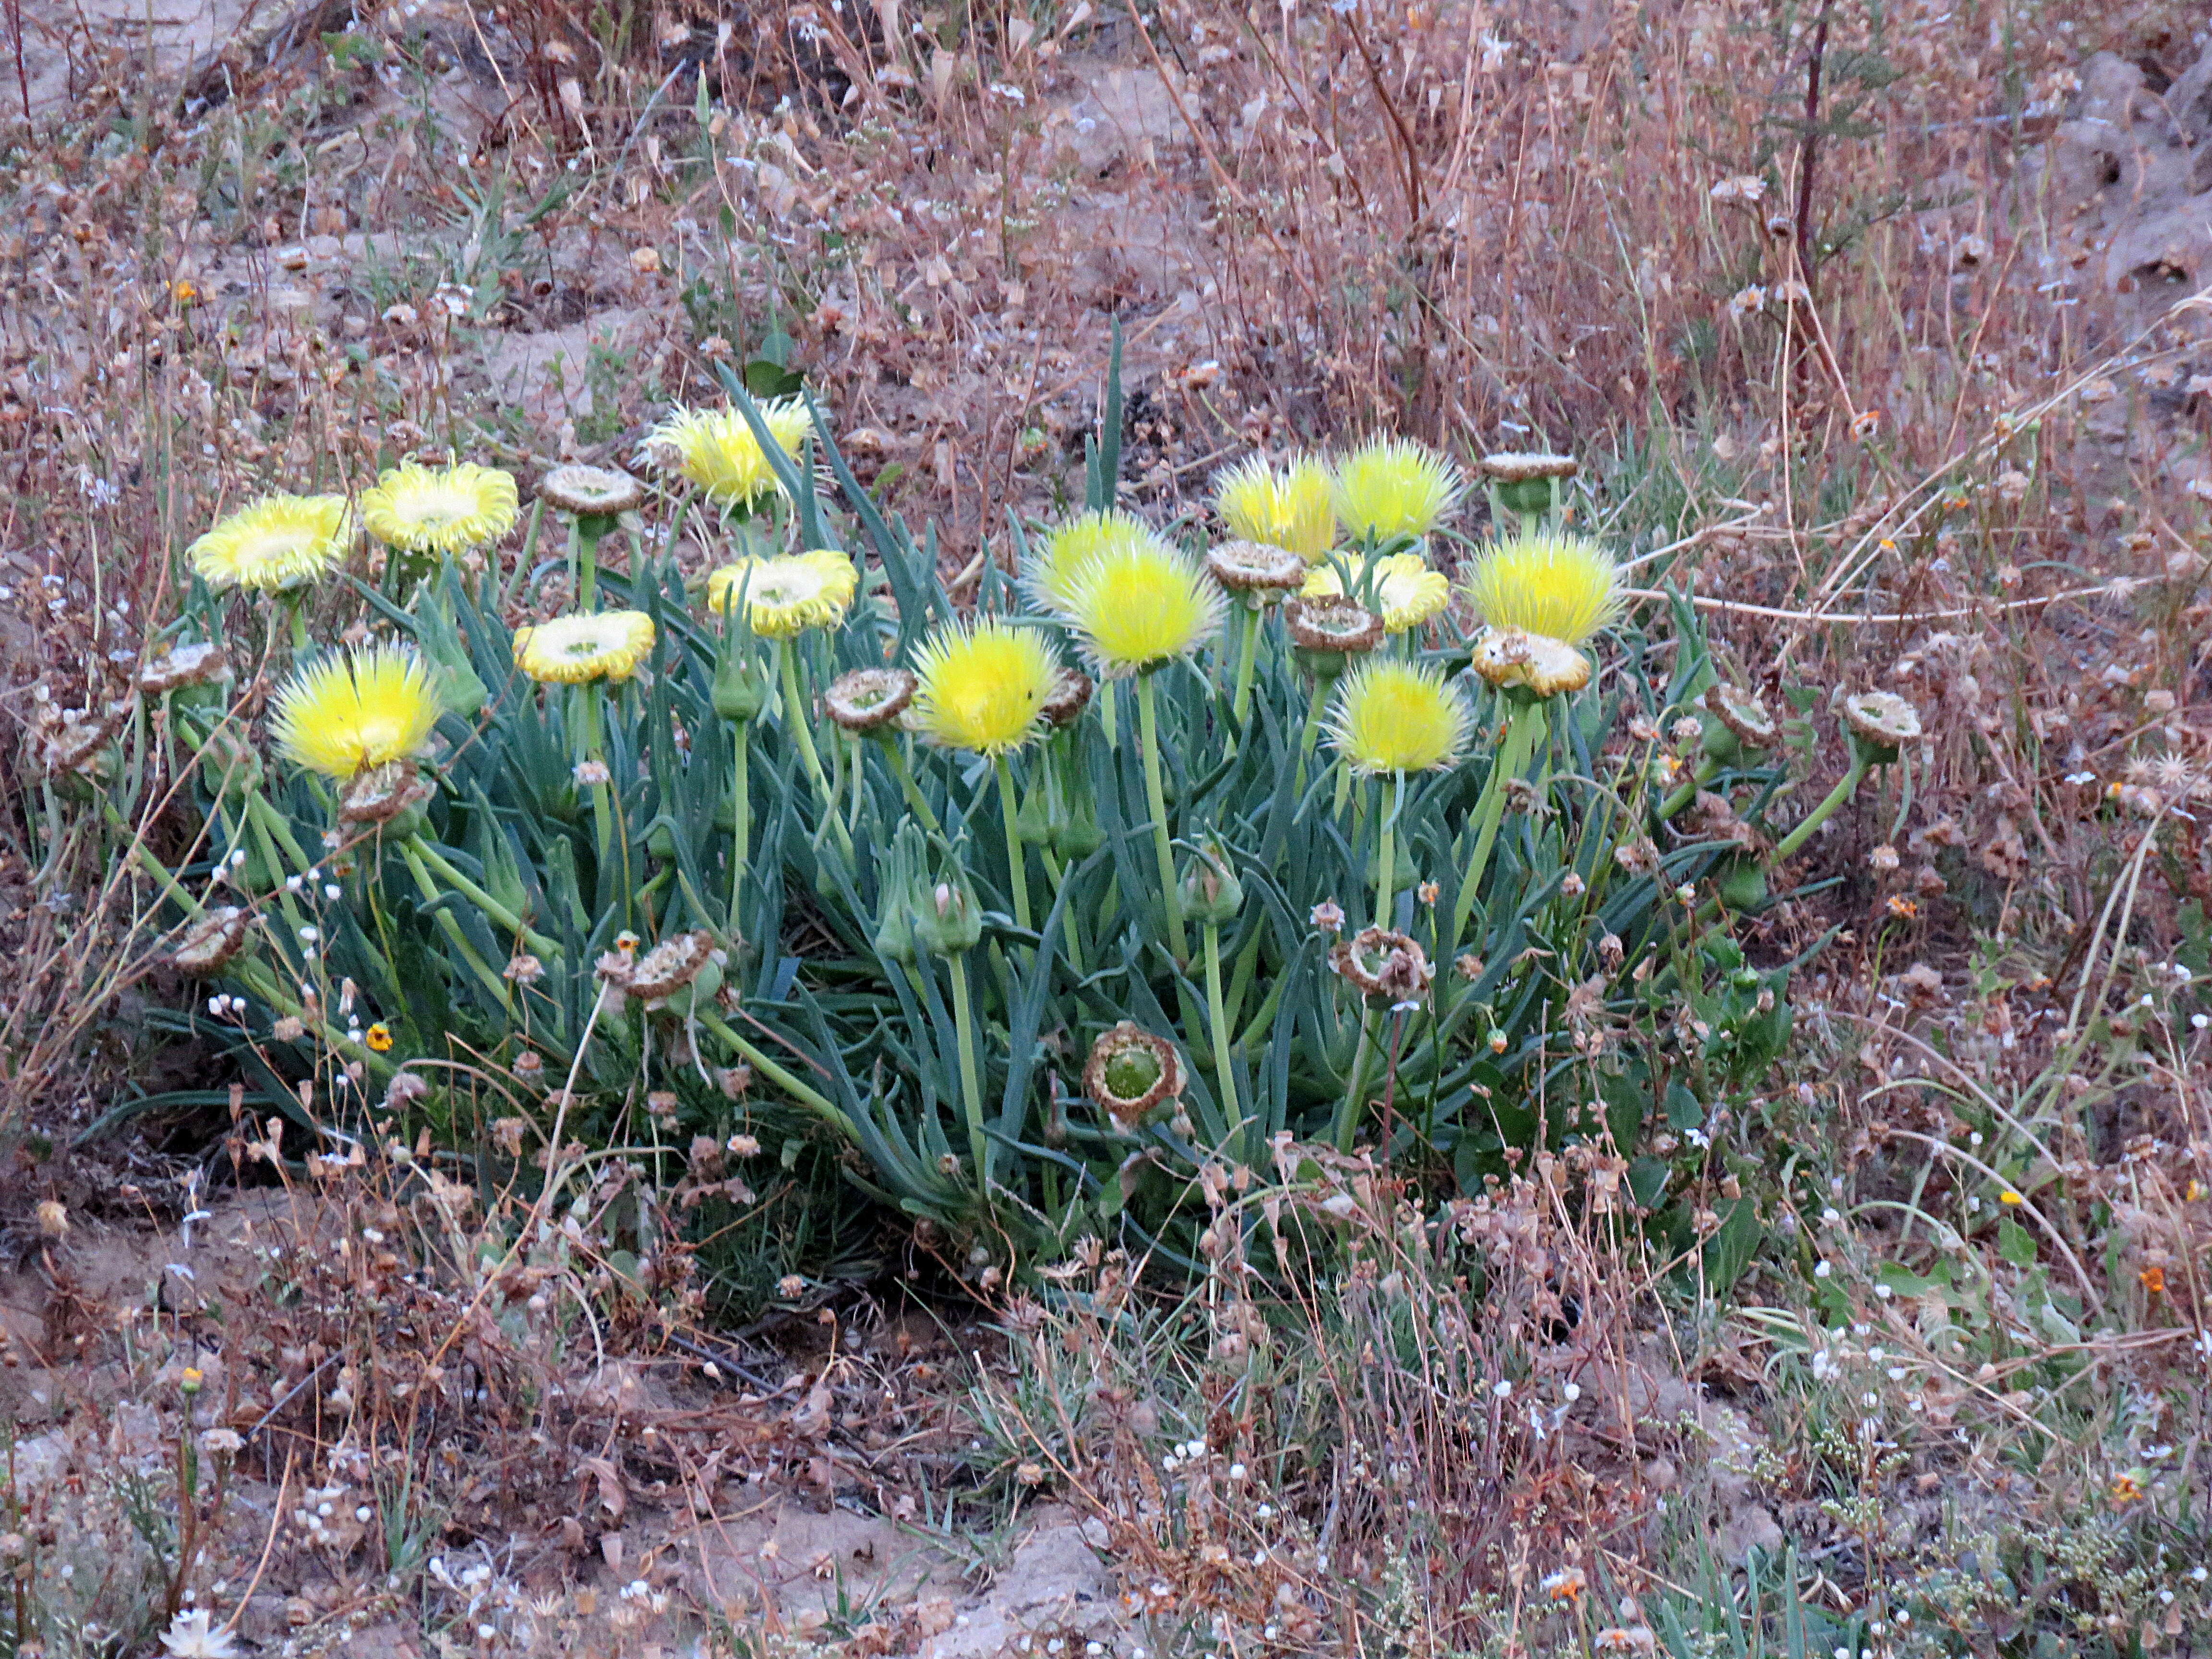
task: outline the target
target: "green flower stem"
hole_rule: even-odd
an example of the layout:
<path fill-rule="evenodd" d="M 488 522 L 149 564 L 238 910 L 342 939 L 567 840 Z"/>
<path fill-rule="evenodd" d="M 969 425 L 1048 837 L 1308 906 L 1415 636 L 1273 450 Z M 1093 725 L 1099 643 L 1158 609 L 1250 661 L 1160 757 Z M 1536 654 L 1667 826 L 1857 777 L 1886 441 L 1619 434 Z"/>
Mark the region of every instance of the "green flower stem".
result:
<path fill-rule="evenodd" d="M 1018 830 L 1016 787 L 1009 761 L 1003 753 L 994 759 L 1003 827 L 1010 866 L 1010 878 L 1015 922 L 1019 928 L 1028 932 L 1033 927 L 1024 846 Z"/>
<path fill-rule="evenodd" d="M 284 601 L 289 617 L 290 635 L 295 660 L 304 659 L 312 649 L 305 618 L 305 596 L 303 591 L 287 592 Z"/>
<path fill-rule="evenodd" d="M 591 786 L 598 844 L 598 857 L 602 868 L 611 860 L 615 848 L 611 799 L 611 768 L 606 758 L 601 688 L 595 681 L 576 686 L 575 694 L 584 704 L 585 759 L 597 763 L 610 770 L 610 781 Z"/>
<path fill-rule="evenodd" d="M 799 686 L 794 641 L 782 638 L 776 643 L 785 706 L 784 715 L 809 776 L 825 806 L 831 804 L 831 794 L 811 732 L 812 718 Z M 842 836 L 842 823 L 833 818 L 832 823 L 838 823 Z"/>
<path fill-rule="evenodd" d="M 542 496 L 532 503 L 520 549 L 513 569 L 498 591 L 498 610 L 504 611 L 512 604 L 533 564 L 547 504 Z"/>
<path fill-rule="evenodd" d="M 1223 996 L 1218 924 L 1207 922 L 1204 929 L 1209 1021 L 1218 1080 L 1218 1097 L 1224 1123 L 1233 1126 L 1241 1121 L 1241 1114 L 1231 1056 L 1231 1032 L 1226 1018 Z"/>
<path fill-rule="evenodd" d="M 466 965 L 489 989 L 501 1009 L 512 1016 L 513 1011 L 510 988 L 507 981 L 487 963 L 468 939 L 450 910 L 441 907 L 434 910 L 442 931 Z M 437 908 L 441 895 L 413 842 L 420 838 L 410 838 L 410 843 L 403 845 L 403 856 L 426 903 Z"/>
<path fill-rule="evenodd" d="M 1099 709 L 1103 732 L 1106 744 L 1111 749 L 1118 744 L 1118 683 L 1109 678 L 1102 678 L 1097 690 L 1097 704 Z"/>
<path fill-rule="evenodd" d="M 1402 805 L 1405 779 L 1402 770 L 1394 773 L 1388 807 L 1379 813 L 1376 925 L 1387 929 L 1393 926 L 1392 915 L 1395 869 L 1395 827 Z"/>
<path fill-rule="evenodd" d="M 289 824 L 257 788 L 249 791 L 246 796 L 247 811 L 256 825 L 285 851 L 294 861 L 297 872 L 304 875 L 313 864 L 294 836 Z"/>
<path fill-rule="evenodd" d="M 733 945 L 739 939 L 742 891 L 749 856 L 750 826 L 750 720 L 733 722 L 732 830 L 730 897 L 727 925 L 730 939 Z"/>
<path fill-rule="evenodd" d="M 985 1133 L 981 1085 L 975 1052 L 973 1010 L 965 968 L 965 952 L 946 957 L 951 983 L 963 1097 L 971 1155 L 978 1193 L 988 1193 L 988 1144 Z"/>
<path fill-rule="evenodd" d="M 1702 761 L 1691 777 L 1664 799 L 1658 810 L 1657 817 L 1663 822 L 1670 819 L 1694 799 L 1698 793 L 1719 773 L 1721 763 L 1708 756 Z"/>
<path fill-rule="evenodd" d="M 1248 718 L 1259 641 L 1260 607 L 1248 600 L 1243 607 L 1242 637 L 1232 705 L 1232 716 L 1237 731 L 1241 732 Z M 1234 737 L 1230 740 L 1233 749 Z"/>
<path fill-rule="evenodd" d="M 1777 866 L 1794 854 L 1819 827 L 1851 797 L 1866 773 L 1867 767 L 1855 757 L 1850 768 L 1826 797 L 1773 848 L 1770 862 Z"/>
<path fill-rule="evenodd" d="M 1156 693 L 1151 672 L 1139 674 L 1137 684 L 1140 743 L 1149 808 L 1153 824 L 1155 848 L 1159 867 L 1170 942 L 1176 962 L 1187 962 L 1188 955 L 1164 798 L 1156 709 Z"/>
<path fill-rule="evenodd" d="M 598 565 L 597 549 L 608 525 L 605 518 L 580 515 L 573 520 L 571 538 L 572 573 L 579 611 L 589 612 L 597 609 Z"/>
<path fill-rule="evenodd" d="M 933 835 L 942 833 L 941 822 L 919 788 L 899 742 L 888 727 L 878 727 L 874 734 L 899 785 L 909 808 Z"/>
<path fill-rule="evenodd" d="M 758 1048 L 735 1030 L 711 1008 L 696 1010 L 693 1018 L 769 1081 L 806 1106 L 850 1140 L 858 1141 L 857 1131 L 851 1118 L 823 1094 L 798 1079 L 793 1073 L 762 1052 Z"/>
<path fill-rule="evenodd" d="M 520 939 L 531 952 L 543 958 L 557 959 L 562 952 L 556 941 L 530 928 L 519 915 L 459 870 L 418 832 L 402 843 L 403 851 L 419 860 L 448 886 L 470 900 L 503 930 Z"/>
<path fill-rule="evenodd" d="M 1477 807 L 1478 838 L 1455 902 L 1449 950 L 1444 955 L 1456 954 L 1499 830 L 1508 781 L 1518 775 L 1547 718 L 1546 704 L 1537 700 L 1514 706 L 1504 736 L 1494 757 L 1492 767 Z"/>
<path fill-rule="evenodd" d="M 1315 750 L 1328 699 L 1335 684 L 1337 677 L 1316 672 L 1300 738 L 1294 790 L 1302 798 L 1306 787 L 1309 761 Z"/>

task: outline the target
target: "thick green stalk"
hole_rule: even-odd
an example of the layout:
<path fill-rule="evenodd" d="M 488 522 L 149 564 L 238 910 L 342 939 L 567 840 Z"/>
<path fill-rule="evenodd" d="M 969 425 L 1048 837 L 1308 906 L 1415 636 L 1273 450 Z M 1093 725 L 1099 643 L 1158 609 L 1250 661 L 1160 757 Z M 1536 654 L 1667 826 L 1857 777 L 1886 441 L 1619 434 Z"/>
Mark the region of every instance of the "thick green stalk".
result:
<path fill-rule="evenodd" d="M 1402 805 L 1405 780 L 1402 770 L 1394 774 L 1389 805 L 1379 814 L 1376 925 L 1387 929 L 1393 926 L 1394 870 L 1396 823 Z"/>
<path fill-rule="evenodd" d="M 750 720 L 733 721 L 732 838 L 728 931 L 732 945 L 739 939 L 742 891 L 749 856 L 750 825 Z"/>
<path fill-rule="evenodd" d="M 784 638 L 777 642 L 781 678 L 785 702 L 784 718 L 817 793 L 825 805 L 830 804 L 830 793 L 811 732 L 812 719 L 810 708 L 802 696 L 799 684 L 795 641 Z"/>
<path fill-rule="evenodd" d="M 1241 646 L 1232 706 L 1233 719 L 1237 730 L 1241 732 L 1248 717 L 1258 647 L 1260 619 L 1260 608 L 1248 599 L 1243 605 Z"/>
<path fill-rule="evenodd" d="M 1109 678 L 1101 680 L 1097 691 L 1097 703 L 1099 709 L 1103 732 L 1107 745 L 1111 749 L 1118 744 L 1118 696 L 1117 682 Z"/>
<path fill-rule="evenodd" d="M 1770 862 L 1778 866 L 1798 851 L 1816 829 L 1851 797 L 1865 774 L 1866 767 L 1855 759 L 1850 768 L 1826 797 L 1773 848 Z"/>
<path fill-rule="evenodd" d="M 591 785 L 599 863 L 604 869 L 614 852 L 614 833 L 611 796 L 612 771 L 606 757 L 601 686 L 596 682 L 587 682 L 574 687 L 574 695 L 583 703 L 586 760 L 594 763 L 611 774 L 607 782 Z"/>
<path fill-rule="evenodd" d="M 1537 732 L 1547 718 L 1545 703 L 1536 702 L 1515 706 L 1477 807 L 1478 840 L 1462 881 L 1455 903 L 1449 956 L 1457 952 L 1495 842 L 1502 817 L 1507 783 L 1519 774 L 1527 759 Z"/>
<path fill-rule="evenodd" d="M 1017 823 L 1018 809 L 1015 782 L 1009 761 L 1003 753 L 995 758 L 995 765 L 1003 826 L 1010 868 L 1010 880 L 1016 925 L 1025 932 L 1033 928 L 1024 851 Z"/>
<path fill-rule="evenodd" d="M 561 953 L 559 945 L 552 939 L 531 929 L 520 915 L 459 871 L 418 832 L 401 844 L 404 852 L 423 864 L 449 886 L 464 896 L 507 933 L 518 938 L 533 953 L 542 957 L 556 958 Z"/>
<path fill-rule="evenodd" d="M 824 1095 L 803 1082 L 733 1029 L 710 1008 L 695 1011 L 696 1021 L 742 1057 L 757 1072 L 811 1109 L 852 1141 L 858 1138 L 852 1119 Z"/>
<path fill-rule="evenodd" d="M 1224 1124 L 1233 1127 L 1242 1120 L 1231 1054 L 1231 1033 L 1225 1013 L 1222 988 L 1218 924 L 1207 922 L 1204 930 L 1209 1022 L 1217 1073 L 1218 1100 Z"/>
<path fill-rule="evenodd" d="M 1139 676 L 1137 688 L 1141 746 L 1149 810 L 1152 818 L 1156 853 L 1159 867 L 1170 944 L 1176 963 L 1187 962 L 1188 955 L 1164 798 L 1153 680 L 1150 672 Z"/>
<path fill-rule="evenodd" d="M 908 766 L 896 734 L 888 727 L 878 727 L 874 734 L 911 810 L 932 834 L 940 834 L 942 827 L 937 815 L 920 790 Z"/>
<path fill-rule="evenodd" d="M 1662 821 L 1669 820 L 1694 799 L 1697 794 L 1720 771 L 1720 762 L 1708 756 L 1702 760 L 1690 778 L 1663 800 L 1659 808 L 1657 816 Z"/>
<path fill-rule="evenodd" d="M 596 550 L 606 527 L 605 519 L 578 517 L 572 524 L 573 569 L 578 610 L 587 612 L 596 610 L 598 561 Z"/>
<path fill-rule="evenodd" d="M 978 1194 L 988 1194 L 988 1143 L 985 1133 L 981 1085 L 975 1052 L 972 1003 L 967 981 L 964 952 L 946 957 L 951 981 L 963 1097 L 970 1149 Z"/>
<path fill-rule="evenodd" d="M 484 984 L 502 1009 L 512 1014 L 511 988 L 507 981 L 486 962 L 471 943 L 449 909 L 440 908 L 435 912 L 443 931 L 471 971 Z M 436 906 L 441 895 L 414 843 L 403 846 L 403 855 L 419 890 L 428 905 Z"/>

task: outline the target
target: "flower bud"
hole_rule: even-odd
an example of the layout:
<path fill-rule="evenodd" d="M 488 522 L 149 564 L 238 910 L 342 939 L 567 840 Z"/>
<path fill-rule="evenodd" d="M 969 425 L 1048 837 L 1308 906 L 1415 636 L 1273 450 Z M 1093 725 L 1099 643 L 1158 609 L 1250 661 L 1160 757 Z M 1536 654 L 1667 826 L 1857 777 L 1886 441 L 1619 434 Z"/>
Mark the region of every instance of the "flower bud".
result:
<path fill-rule="evenodd" d="M 1225 851 L 1217 839 L 1210 837 L 1186 865 L 1179 889 L 1185 917 L 1201 926 L 1218 926 L 1233 920 L 1241 909 L 1245 894 Z"/>
<path fill-rule="evenodd" d="M 767 683 L 748 647 L 732 646 L 718 662 L 709 696 L 717 716 L 735 724 L 749 723 L 758 717 L 766 702 Z"/>
<path fill-rule="evenodd" d="M 926 902 L 916 908 L 914 932 L 917 945 L 934 954 L 952 957 L 963 953 L 979 943 L 982 928 L 981 906 L 963 872 L 956 865 L 946 879 L 939 880 L 930 890 Z"/>

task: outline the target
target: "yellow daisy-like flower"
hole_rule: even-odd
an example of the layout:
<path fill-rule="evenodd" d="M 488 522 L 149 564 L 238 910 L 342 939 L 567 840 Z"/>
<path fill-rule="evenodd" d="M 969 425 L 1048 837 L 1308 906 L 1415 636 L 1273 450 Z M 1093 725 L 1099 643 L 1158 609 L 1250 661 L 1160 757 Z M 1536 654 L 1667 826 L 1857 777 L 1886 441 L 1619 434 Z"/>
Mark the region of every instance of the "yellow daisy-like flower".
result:
<path fill-rule="evenodd" d="M 1473 723 L 1472 712 L 1463 695 L 1433 668 L 1370 656 L 1344 678 L 1336 693 L 1325 726 L 1334 748 L 1356 773 L 1370 775 L 1449 769 L 1464 757 Z"/>
<path fill-rule="evenodd" d="M 1515 538 L 1487 548 L 1480 556 L 1468 581 L 1468 595 L 1482 620 L 1492 629 L 1520 629 L 1536 636 L 1580 647 L 1620 616 L 1622 607 L 1618 569 L 1610 555 L 1588 539 L 1571 536 L 1540 534 Z"/>
<path fill-rule="evenodd" d="M 1038 632 L 993 619 L 941 623 L 917 651 L 914 666 L 918 683 L 906 719 L 932 743 L 996 757 L 1023 746 L 1042 731 L 1044 705 L 1056 689 L 1058 669 L 1048 645 Z"/>
<path fill-rule="evenodd" d="M 1103 678 L 1122 678 L 1197 650 L 1218 631 L 1225 605 L 1224 592 L 1192 557 L 1154 537 L 1093 555 L 1067 577 L 1059 613 L 1077 631 L 1085 653 Z"/>
<path fill-rule="evenodd" d="M 516 629 L 513 642 L 514 659 L 526 675 L 541 683 L 579 684 L 602 678 L 618 681 L 629 678 L 652 651 L 656 635 L 651 617 L 636 611 L 614 611 L 563 617 L 544 623 Z"/>
<path fill-rule="evenodd" d="M 1139 519 L 1118 510 L 1082 512 L 1053 529 L 1033 549 L 1025 582 L 1033 600 L 1045 610 L 1064 612 L 1073 595 L 1073 580 L 1094 558 L 1105 553 L 1161 545 L 1156 533 Z"/>
<path fill-rule="evenodd" d="M 1379 541 L 1398 535 L 1425 537 L 1456 503 L 1463 489 L 1460 473 L 1449 459 L 1422 444 L 1407 440 L 1377 438 L 1339 460 L 1334 470 L 1333 503 L 1337 518 L 1352 536 Z"/>
<path fill-rule="evenodd" d="M 518 492 L 514 478 L 506 471 L 467 463 L 434 470 L 410 463 L 381 473 L 376 484 L 361 495 L 361 517 L 369 532 L 386 545 L 406 553 L 453 553 L 497 541 L 511 531 L 519 517 Z"/>
<path fill-rule="evenodd" d="M 194 541 L 186 552 L 195 570 L 212 589 L 246 586 L 268 592 L 300 586 L 320 577 L 339 563 L 354 533 L 354 520 L 344 496 L 327 495 L 313 496 L 278 495 L 267 497 L 227 517 Z"/>
<path fill-rule="evenodd" d="M 1318 561 L 1334 544 L 1336 527 L 1329 469 L 1318 459 L 1299 456 L 1278 471 L 1263 457 L 1255 456 L 1218 474 L 1214 482 L 1214 502 L 1234 538 L 1295 551 L 1310 563 Z"/>
<path fill-rule="evenodd" d="M 647 434 L 643 453 L 650 459 L 655 451 L 673 451 L 676 470 L 712 499 L 726 506 L 747 507 L 781 487 L 766 455 L 741 410 L 727 408 L 714 410 L 677 410 Z M 796 461 L 813 424 L 802 400 L 793 396 L 757 404 L 762 422 L 786 455 Z"/>
<path fill-rule="evenodd" d="M 707 580 L 710 607 L 726 612 L 742 591 L 747 623 L 757 636 L 789 639 L 810 627 L 835 628 L 842 623 L 858 589 L 858 572 L 848 555 L 826 548 L 789 556 L 746 558 L 713 571 Z"/>
<path fill-rule="evenodd" d="M 413 650 L 380 645 L 322 658 L 294 674 L 278 694 L 271 727 L 280 751 L 296 764 L 335 780 L 351 780 L 362 772 L 418 755 L 427 744 L 441 709 L 430 671 Z"/>
<path fill-rule="evenodd" d="M 1376 562 L 1375 601 L 1389 633 L 1402 633 L 1440 614 L 1449 601 L 1449 583 L 1441 573 L 1431 569 L 1417 553 L 1389 556 Z M 1345 592 L 1342 580 L 1335 568 L 1324 564 L 1310 574 L 1300 592 L 1305 598 L 1337 597 Z"/>

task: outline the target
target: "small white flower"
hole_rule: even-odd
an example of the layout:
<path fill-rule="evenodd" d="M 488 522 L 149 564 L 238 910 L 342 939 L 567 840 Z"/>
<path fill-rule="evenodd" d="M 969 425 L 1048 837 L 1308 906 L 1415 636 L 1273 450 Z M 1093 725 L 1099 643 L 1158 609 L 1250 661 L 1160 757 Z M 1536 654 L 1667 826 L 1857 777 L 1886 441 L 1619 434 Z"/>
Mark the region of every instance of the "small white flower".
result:
<path fill-rule="evenodd" d="M 343 890 L 337 884 L 326 884 L 323 889 L 325 897 L 327 901 L 335 902 L 343 897 Z"/>
<path fill-rule="evenodd" d="M 297 929 L 298 936 L 302 942 L 312 945 L 319 940 L 320 937 L 319 929 L 312 925 L 302 925 Z"/>
<path fill-rule="evenodd" d="M 1508 1399 L 1513 1392 L 1513 1386 L 1510 1380 L 1501 1379 L 1492 1386 L 1491 1391 L 1495 1398 L 1501 1400 Z"/>
<path fill-rule="evenodd" d="M 237 1651 L 228 1631 L 210 1628 L 210 1613 L 203 1607 L 177 1613 L 161 1638 L 162 1645 L 172 1659 L 230 1659 Z"/>
<path fill-rule="evenodd" d="M 1817 1262 L 1814 1271 L 1814 1278 L 1824 1279 L 1830 1277 L 1832 1270 L 1831 1262 L 1826 1259 L 1821 1259 Z"/>

